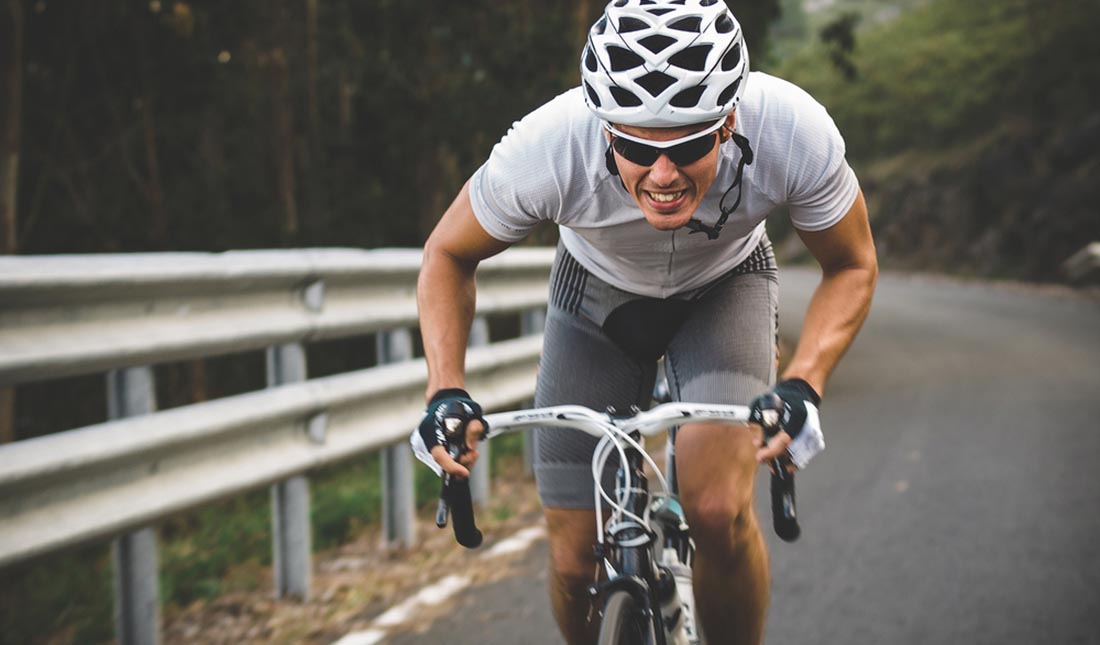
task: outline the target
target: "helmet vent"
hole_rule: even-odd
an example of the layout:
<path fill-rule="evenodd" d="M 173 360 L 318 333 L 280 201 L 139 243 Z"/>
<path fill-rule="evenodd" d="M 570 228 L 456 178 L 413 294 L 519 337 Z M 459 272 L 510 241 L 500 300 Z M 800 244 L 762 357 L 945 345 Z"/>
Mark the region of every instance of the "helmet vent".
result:
<path fill-rule="evenodd" d="M 608 47 L 607 51 L 612 72 L 617 72 L 635 68 L 643 64 L 644 61 L 641 56 L 627 49 L 613 45 Z"/>
<path fill-rule="evenodd" d="M 649 28 L 649 25 L 645 22 L 637 18 L 631 17 L 622 17 L 619 22 L 618 33 L 626 33 L 643 30 Z"/>
<path fill-rule="evenodd" d="M 680 51 L 669 58 L 668 62 L 672 65 L 682 69 L 693 71 L 704 71 L 706 67 L 707 58 L 712 48 L 711 45 L 698 45 Z"/>
<path fill-rule="evenodd" d="M 723 34 L 732 32 L 735 27 L 733 22 L 728 14 L 722 14 L 715 22 L 715 27 L 718 33 L 722 33 Z"/>
<path fill-rule="evenodd" d="M 701 18 L 697 17 L 688 17 L 676 21 L 668 25 L 669 28 L 681 31 L 699 33 L 701 28 Z"/>
<path fill-rule="evenodd" d="M 672 8 L 651 8 L 646 10 L 647 12 L 654 15 L 659 16 L 676 10 Z"/>
<path fill-rule="evenodd" d="M 640 40 L 639 43 L 647 49 L 654 53 L 659 53 L 671 45 L 676 43 L 676 39 L 668 36 L 660 35 L 652 35 Z"/>
<path fill-rule="evenodd" d="M 706 88 L 703 84 L 680 92 L 669 101 L 670 105 L 680 108 L 692 108 L 697 106 Z"/>
<path fill-rule="evenodd" d="M 736 45 L 728 51 L 723 57 L 721 64 L 721 69 L 724 71 L 730 71 L 738 65 L 741 59 L 740 45 Z"/>
<path fill-rule="evenodd" d="M 597 108 L 602 107 L 601 102 L 597 94 L 588 82 L 584 82 L 584 86 L 589 99 Z"/>
<path fill-rule="evenodd" d="M 585 50 L 584 61 L 585 67 L 591 72 L 596 72 L 598 69 L 598 63 L 591 46 L 586 46 Z"/>
<path fill-rule="evenodd" d="M 711 6 L 717 3 L 717 0 L 701 0 L 700 5 L 705 7 L 707 6 Z"/>
<path fill-rule="evenodd" d="M 636 107 L 642 105 L 641 100 L 634 94 L 618 86 L 611 86 L 609 89 L 616 102 L 622 107 Z"/>
<path fill-rule="evenodd" d="M 636 83 L 648 92 L 655 97 L 677 81 L 674 77 L 655 71 L 636 79 Z"/>
<path fill-rule="evenodd" d="M 597 22 L 594 26 L 593 31 L 597 35 L 601 35 L 605 32 L 607 24 L 607 18 L 604 14 Z"/>
<path fill-rule="evenodd" d="M 718 105 L 725 105 L 735 94 L 742 80 L 740 77 L 722 91 L 718 98 Z"/>

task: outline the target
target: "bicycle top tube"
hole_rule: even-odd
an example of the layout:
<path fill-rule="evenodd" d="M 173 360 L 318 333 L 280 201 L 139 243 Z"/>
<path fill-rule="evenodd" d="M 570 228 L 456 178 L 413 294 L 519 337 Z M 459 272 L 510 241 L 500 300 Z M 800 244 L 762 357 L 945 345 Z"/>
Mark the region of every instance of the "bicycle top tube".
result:
<path fill-rule="evenodd" d="M 671 402 L 626 417 L 612 416 L 605 412 L 599 412 L 585 406 L 565 405 L 490 414 L 484 416 L 488 426 L 487 439 L 508 432 L 528 430 L 538 427 L 553 427 L 572 428 L 600 438 L 608 432 L 605 428 L 613 427 L 628 433 L 635 430 L 646 436 L 654 435 L 673 426 L 697 422 L 723 423 L 733 425 L 746 425 L 749 415 L 749 407 L 733 405 Z"/>

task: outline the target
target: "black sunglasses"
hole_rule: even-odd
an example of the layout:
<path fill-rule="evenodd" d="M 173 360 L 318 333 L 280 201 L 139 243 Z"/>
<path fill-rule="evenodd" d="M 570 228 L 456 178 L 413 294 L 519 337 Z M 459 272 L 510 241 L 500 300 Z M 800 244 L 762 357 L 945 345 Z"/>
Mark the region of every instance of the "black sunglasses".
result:
<path fill-rule="evenodd" d="M 714 148 L 719 133 L 713 131 L 700 136 L 667 148 L 660 148 L 620 137 L 612 134 L 611 145 L 622 157 L 635 164 L 643 166 L 652 166 L 663 152 L 675 164 L 679 166 L 690 165 L 705 156 Z"/>

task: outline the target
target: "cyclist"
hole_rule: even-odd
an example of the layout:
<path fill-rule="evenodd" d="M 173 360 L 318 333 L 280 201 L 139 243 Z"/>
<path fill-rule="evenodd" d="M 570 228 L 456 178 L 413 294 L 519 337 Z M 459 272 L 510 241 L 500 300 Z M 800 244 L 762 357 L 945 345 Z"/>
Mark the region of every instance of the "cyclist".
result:
<path fill-rule="evenodd" d="M 817 408 L 828 377 L 867 315 L 878 273 L 865 205 L 856 177 L 845 160 L 843 139 L 825 109 L 797 86 L 750 69 L 740 24 L 719 0 L 613 0 L 593 26 L 581 56 L 581 86 L 556 97 L 515 124 L 461 190 L 426 242 L 418 289 L 419 316 L 429 370 L 427 415 L 412 439 L 445 470 L 462 478 L 476 460 L 477 420 L 471 422 L 470 451 L 456 464 L 440 445 L 439 410 L 463 410 L 473 420 L 482 412 L 464 386 L 464 356 L 475 303 L 474 273 L 478 262 L 523 239 L 542 220 L 557 223 L 561 237 L 554 265 L 535 405 L 648 406 L 659 357 L 664 356 L 671 392 L 677 400 L 749 405 L 760 414 L 762 393 L 774 392 L 783 400 L 782 431 L 764 445 L 758 428 L 748 432 L 698 424 L 681 429 L 676 443 L 680 494 L 697 548 L 694 584 L 700 621 L 711 643 L 760 643 L 769 590 L 766 548 L 751 505 L 755 466 L 781 454 L 800 468 L 823 446 Z M 561 631 L 570 644 L 592 640 L 587 591 L 597 568 L 590 459 L 595 440 L 579 432 L 547 431 L 536 437 L 536 477 L 550 532 L 552 605 Z M 822 268 L 822 278 L 808 308 L 800 340 L 780 380 L 776 384 L 776 328 L 778 285 L 774 256 L 762 222 L 779 205 L 787 206 L 793 226 Z"/>

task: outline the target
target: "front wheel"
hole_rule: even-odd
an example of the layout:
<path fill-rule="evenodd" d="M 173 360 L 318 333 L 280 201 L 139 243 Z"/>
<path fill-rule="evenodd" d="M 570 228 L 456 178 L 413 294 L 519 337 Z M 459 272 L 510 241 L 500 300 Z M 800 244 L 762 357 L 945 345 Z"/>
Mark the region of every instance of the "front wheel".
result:
<path fill-rule="evenodd" d="M 642 630 L 643 618 L 637 607 L 635 599 L 629 592 L 620 589 L 611 593 L 604 605 L 603 616 L 599 633 L 598 645 L 644 645 L 643 635 L 647 630 Z"/>

